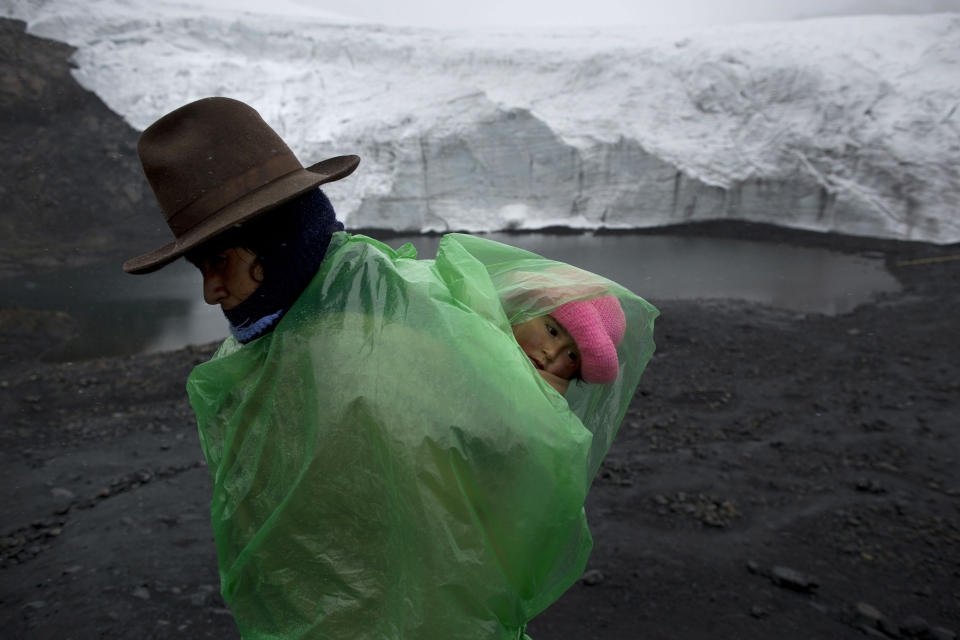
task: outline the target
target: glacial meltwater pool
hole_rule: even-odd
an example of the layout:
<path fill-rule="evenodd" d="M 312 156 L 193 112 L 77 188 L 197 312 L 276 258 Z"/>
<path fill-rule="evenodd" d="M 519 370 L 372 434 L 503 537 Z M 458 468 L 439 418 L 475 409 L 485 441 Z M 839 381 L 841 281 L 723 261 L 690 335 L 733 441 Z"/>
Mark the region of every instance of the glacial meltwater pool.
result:
<path fill-rule="evenodd" d="M 492 234 L 484 237 L 521 247 L 553 259 L 561 260 L 615 280 L 655 304 L 662 300 L 711 298 L 742 299 L 801 313 L 839 314 L 847 312 L 881 293 L 899 291 L 900 284 L 885 268 L 882 259 L 843 254 L 822 249 L 735 239 L 665 235 L 613 234 Z M 200 344 L 223 338 L 228 333 L 221 311 L 202 302 L 200 273 L 182 259 L 156 273 L 137 277 L 123 274 L 119 261 L 0 281 L 0 292 L 5 306 L 64 310 L 79 321 L 79 337 L 46 357 L 60 361 L 174 349 L 189 344 Z M 409 240 L 415 245 L 421 258 L 434 258 L 439 236 L 415 236 L 386 238 L 386 243 L 396 248 Z"/>

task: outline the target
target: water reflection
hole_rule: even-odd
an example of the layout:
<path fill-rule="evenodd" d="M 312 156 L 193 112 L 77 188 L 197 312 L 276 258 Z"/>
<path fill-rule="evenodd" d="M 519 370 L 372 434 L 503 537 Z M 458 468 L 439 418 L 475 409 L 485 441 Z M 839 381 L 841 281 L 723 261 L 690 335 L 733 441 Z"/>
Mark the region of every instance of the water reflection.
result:
<path fill-rule="evenodd" d="M 830 252 L 825 250 L 743 240 L 677 236 L 613 235 L 488 234 L 491 239 L 507 243 L 605 275 L 655 303 L 668 299 L 738 298 L 795 311 L 831 314 L 844 313 L 884 292 L 898 291 L 900 285 L 885 269 L 881 260 Z M 18 305 L 26 308 L 63 310 L 77 318 L 80 337 L 47 355 L 47 359 L 65 360 L 165 350 L 222 339 L 228 333 L 220 309 L 203 304 L 198 270 L 181 260 L 154 274 L 132 277 L 121 272 L 119 261 L 33 277 L 1 280 L 0 289 L 5 306 Z M 421 258 L 434 258 L 439 238 L 435 236 L 384 237 L 386 243 L 397 248 L 406 241 L 414 242 Z"/>
<path fill-rule="evenodd" d="M 78 322 L 78 336 L 43 355 L 45 360 L 66 361 L 96 357 L 151 352 L 178 348 L 187 344 L 200 344 L 223 338 L 227 332 L 222 313 L 201 301 L 202 282 L 197 269 L 182 260 L 151 276 L 131 276 L 121 272 L 120 260 L 78 268 L 0 281 L 0 292 L 6 306 L 66 311 Z"/>
<path fill-rule="evenodd" d="M 512 234 L 492 233 L 483 237 L 521 247 L 549 258 L 564 261 L 615 280 L 655 304 L 659 300 L 682 299 L 740 299 L 803 313 L 839 314 L 848 312 L 882 293 L 899 291 L 900 284 L 886 269 L 881 259 L 849 255 L 822 249 L 735 239 L 685 236 L 535 234 Z M 417 246 L 420 257 L 434 257 L 440 237 L 400 236 L 386 241 L 393 247 L 409 240 Z"/>

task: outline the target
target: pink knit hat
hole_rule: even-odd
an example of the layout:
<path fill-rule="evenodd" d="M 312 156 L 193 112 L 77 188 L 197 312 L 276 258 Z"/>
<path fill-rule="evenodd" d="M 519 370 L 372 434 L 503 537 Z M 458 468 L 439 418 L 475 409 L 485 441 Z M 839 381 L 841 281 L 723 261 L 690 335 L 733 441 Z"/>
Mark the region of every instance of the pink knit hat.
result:
<path fill-rule="evenodd" d="M 606 296 L 587 300 L 565 303 L 549 314 L 563 326 L 575 341 L 581 355 L 581 375 L 584 381 L 594 383 L 609 383 L 617 379 L 619 366 L 616 348 L 622 340 L 625 330 L 625 316 L 616 297 Z"/>

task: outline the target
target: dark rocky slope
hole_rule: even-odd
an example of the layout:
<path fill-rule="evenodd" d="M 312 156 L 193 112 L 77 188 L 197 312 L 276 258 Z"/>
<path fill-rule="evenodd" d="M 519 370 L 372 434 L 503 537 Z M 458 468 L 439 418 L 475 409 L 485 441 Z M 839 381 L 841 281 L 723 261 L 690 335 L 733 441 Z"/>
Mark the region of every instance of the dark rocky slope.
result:
<path fill-rule="evenodd" d="M 166 231 L 148 185 L 143 177 L 135 149 L 138 133 L 104 105 L 97 96 L 81 87 L 72 77 L 70 59 L 73 49 L 66 44 L 25 34 L 23 22 L 0 18 L 0 204 L 0 277 L 21 273 L 25 267 L 70 265 L 148 249 Z"/>

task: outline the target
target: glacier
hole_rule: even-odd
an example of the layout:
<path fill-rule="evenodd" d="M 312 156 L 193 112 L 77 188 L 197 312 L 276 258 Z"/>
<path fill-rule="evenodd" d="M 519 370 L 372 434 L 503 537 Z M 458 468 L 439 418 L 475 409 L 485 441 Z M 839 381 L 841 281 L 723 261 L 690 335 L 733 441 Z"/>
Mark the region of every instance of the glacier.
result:
<path fill-rule="evenodd" d="M 357 152 L 364 160 L 352 179 L 325 187 L 348 226 L 401 231 L 483 231 L 567 227 L 577 229 L 634 229 L 716 219 L 745 220 L 818 231 L 939 243 L 960 242 L 960 14 L 850 17 L 698 28 L 649 28 L 466 30 L 386 26 L 319 11 L 295 0 L 233 2 L 229 9 L 183 0 L 0 0 L 3 15 L 27 21 L 28 32 L 74 45 L 75 78 L 138 130 L 187 101 L 211 95 L 228 95 L 253 104 L 307 165 L 332 155 Z"/>

